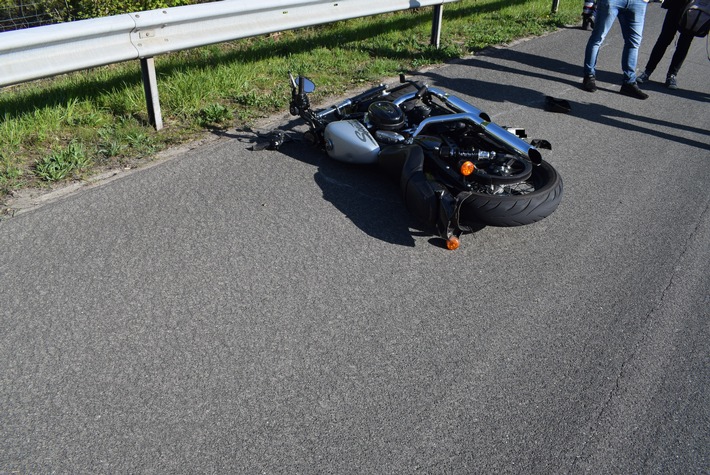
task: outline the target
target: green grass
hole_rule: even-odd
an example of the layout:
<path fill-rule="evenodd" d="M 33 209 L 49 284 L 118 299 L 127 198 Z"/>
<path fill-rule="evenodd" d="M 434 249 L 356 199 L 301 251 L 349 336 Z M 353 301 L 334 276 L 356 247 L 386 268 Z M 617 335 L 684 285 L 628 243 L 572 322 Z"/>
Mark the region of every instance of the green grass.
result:
<path fill-rule="evenodd" d="M 155 58 L 164 129 L 156 132 L 149 124 L 138 62 L 123 63 L 3 89 L 0 95 L 0 205 L 11 191 L 83 178 L 107 168 L 140 164 L 165 148 L 197 138 L 209 129 L 248 126 L 258 119 L 288 109 L 287 71 L 301 72 L 312 78 L 319 86 L 315 98 L 345 94 L 348 90 L 419 68 L 466 56 L 489 46 L 543 33 L 578 22 L 582 2 L 570 0 L 562 1 L 557 15 L 550 14 L 552 0 L 463 0 L 445 5 L 441 47 L 436 49 L 429 45 L 433 10 L 428 8 L 364 18 L 180 52 Z"/>
<path fill-rule="evenodd" d="M 59 147 L 50 154 L 43 157 L 35 163 L 34 173 L 37 177 L 48 182 L 60 181 L 74 175 L 74 174 L 83 172 L 90 168 L 92 164 L 91 158 L 87 156 L 86 152 L 83 145 L 76 141 L 72 141 L 65 147 Z"/>

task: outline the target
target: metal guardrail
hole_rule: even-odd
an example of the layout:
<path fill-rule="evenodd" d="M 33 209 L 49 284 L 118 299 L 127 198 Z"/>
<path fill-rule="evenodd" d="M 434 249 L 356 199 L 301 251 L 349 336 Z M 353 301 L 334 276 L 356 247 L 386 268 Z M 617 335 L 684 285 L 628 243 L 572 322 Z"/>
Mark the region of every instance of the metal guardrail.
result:
<path fill-rule="evenodd" d="M 64 73 L 138 58 L 137 50 L 130 40 L 130 33 L 135 27 L 135 23 L 129 15 L 121 15 L 24 29 L 0 33 L 0 87 Z"/>
<path fill-rule="evenodd" d="M 457 0 L 225 0 L 210 3 L 161 9 L 26 29 L 0 33 L 0 87 L 65 73 L 124 61 L 140 59 L 150 120 L 159 130 L 162 126 L 153 59 L 157 55 L 228 41 L 355 18 L 416 8 L 434 6 L 432 44 L 439 45 L 443 5 Z"/>

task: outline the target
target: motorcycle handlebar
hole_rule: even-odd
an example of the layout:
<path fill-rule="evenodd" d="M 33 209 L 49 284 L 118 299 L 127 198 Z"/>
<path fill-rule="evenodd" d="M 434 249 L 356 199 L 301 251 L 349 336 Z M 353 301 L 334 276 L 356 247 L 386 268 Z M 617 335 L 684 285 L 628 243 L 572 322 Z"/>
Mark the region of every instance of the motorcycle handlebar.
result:
<path fill-rule="evenodd" d="M 347 99 L 340 103 L 318 113 L 315 115 L 319 119 L 324 119 L 334 113 L 340 114 L 341 110 L 354 104 L 381 96 L 383 92 L 387 90 L 387 86 L 381 83 L 380 85 L 353 97 Z"/>
<path fill-rule="evenodd" d="M 371 99 L 381 96 L 383 92 L 387 89 L 387 85 L 381 84 L 376 87 L 362 93 L 356 96 L 349 98 L 327 110 L 317 115 L 322 117 L 334 111 L 338 111 L 339 110 L 360 102 Z"/>

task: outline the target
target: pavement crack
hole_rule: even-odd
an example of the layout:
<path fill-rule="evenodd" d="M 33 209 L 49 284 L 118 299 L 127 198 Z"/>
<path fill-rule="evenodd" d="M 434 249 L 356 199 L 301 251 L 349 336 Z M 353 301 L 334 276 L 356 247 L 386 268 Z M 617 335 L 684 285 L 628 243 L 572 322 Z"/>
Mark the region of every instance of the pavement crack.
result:
<path fill-rule="evenodd" d="M 573 473 L 581 460 L 589 458 L 590 454 L 585 454 L 586 450 L 598 436 L 599 429 L 608 413 L 612 410 L 613 402 L 621 390 L 627 368 L 635 359 L 649 337 L 649 323 L 658 310 L 663 307 L 671 288 L 673 287 L 680 270 L 679 265 L 676 265 L 661 293 L 658 303 L 648 311 L 642 320 L 644 330 L 640 335 L 629 354 L 622 362 L 616 375 L 614 383 L 597 414 L 593 419 L 588 435 L 579 451 L 579 455 L 573 458 L 571 469 Z M 690 244 L 700 232 L 699 228 L 710 212 L 710 200 L 708 202 L 696 221 L 694 227 L 684 241 L 676 262 L 682 262 L 688 252 Z"/>

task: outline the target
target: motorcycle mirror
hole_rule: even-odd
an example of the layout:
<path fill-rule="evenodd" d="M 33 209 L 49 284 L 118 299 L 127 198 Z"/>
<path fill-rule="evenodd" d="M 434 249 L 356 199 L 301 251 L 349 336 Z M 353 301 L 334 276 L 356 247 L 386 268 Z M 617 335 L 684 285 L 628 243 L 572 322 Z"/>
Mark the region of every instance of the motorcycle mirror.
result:
<path fill-rule="evenodd" d="M 303 83 L 302 87 L 302 91 L 305 93 L 313 93 L 316 87 L 314 83 L 309 79 L 304 77 L 300 77 L 296 79 L 296 83 L 300 88 L 300 84 L 301 80 Z"/>

